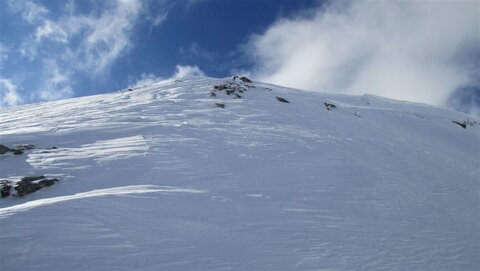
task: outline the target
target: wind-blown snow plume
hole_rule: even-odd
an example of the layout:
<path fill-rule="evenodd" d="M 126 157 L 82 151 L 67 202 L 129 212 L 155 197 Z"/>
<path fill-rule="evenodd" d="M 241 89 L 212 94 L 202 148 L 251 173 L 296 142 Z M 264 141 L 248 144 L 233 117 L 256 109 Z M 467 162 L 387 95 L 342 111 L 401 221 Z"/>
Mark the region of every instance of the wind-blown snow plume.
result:
<path fill-rule="evenodd" d="M 480 43 L 480 3 L 476 1 L 344 1 L 328 4 L 308 15 L 305 20 L 305 15 L 288 19 L 281 19 L 268 28 L 264 33 L 253 36 L 247 46 L 247 52 L 252 58 L 255 64 L 252 72 L 258 79 L 278 84 L 318 91 L 339 92 L 354 94 L 370 93 L 393 98 L 436 104 L 444 104 L 449 94 L 459 87 L 471 84 L 475 77 L 480 77 L 478 70 L 479 63 L 470 60 L 479 53 Z"/>
<path fill-rule="evenodd" d="M 159 81 L 168 80 L 173 79 L 180 78 L 191 75 L 198 76 L 205 76 L 205 74 L 198 66 L 194 65 L 193 66 L 189 65 L 176 65 L 176 70 L 174 74 L 169 78 L 165 78 L 151 73 L 147 74 L 146 73 L 142 73 L 140 79 L 136 79 L 135 83 L 129 85 L 129 87 L 134 88 L 143 86 L 158 82 Z"/>

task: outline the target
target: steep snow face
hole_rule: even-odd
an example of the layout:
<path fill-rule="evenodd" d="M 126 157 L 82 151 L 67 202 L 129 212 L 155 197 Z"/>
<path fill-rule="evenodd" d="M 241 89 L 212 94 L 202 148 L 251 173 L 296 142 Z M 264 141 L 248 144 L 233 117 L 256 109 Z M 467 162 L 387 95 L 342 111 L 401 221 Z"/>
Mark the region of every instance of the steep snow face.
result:
<path fill-rule="evenodd" d="M 238 80 L 187 77 L 114 93 L 11 108 L 0 111 L 0 144 L 10 147 L 16 144 L 32 144 L 37 147 L 18 156 L 8 153 L 0 156 L 0 178 L 16 182 L 24 176 L 42 175 L 59 179 L 58 183 L 21 198 L 8 197 L 0 200 L 0 257 L 5 270 L 442 270 L 480 270 L 480 127 L 467 115 L 424 105 L 395 101 L 367 95 L 359 97 L 312 93 L 259 83 L 245 83 Z M 451 121 L 462 123 L 468 119 L 466 129 Z"/>

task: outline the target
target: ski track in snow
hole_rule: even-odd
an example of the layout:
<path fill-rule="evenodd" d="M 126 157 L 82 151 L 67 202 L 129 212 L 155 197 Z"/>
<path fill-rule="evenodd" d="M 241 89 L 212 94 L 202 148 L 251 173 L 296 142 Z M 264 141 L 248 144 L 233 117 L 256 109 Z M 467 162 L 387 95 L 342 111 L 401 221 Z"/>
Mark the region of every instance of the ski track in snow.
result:
<path fill-rule="evenodd" d="M 0 219 L 2 219 L 19 212 L 27 211 L 34 208 L 66 201 L 88 198 L 105 196 L 116 195 L 140 194 L 147 193 L 205 193 L 205 190 L 188 189 L 172 187 L 167 187 L 152 185 L 133 185 L 129 186 L 117 187 L 112 188 L 95 190 L 86 192 L 79 193 L 72 195 L 34 200 L 24 203 L 4 208 L 0 208 Z"/>

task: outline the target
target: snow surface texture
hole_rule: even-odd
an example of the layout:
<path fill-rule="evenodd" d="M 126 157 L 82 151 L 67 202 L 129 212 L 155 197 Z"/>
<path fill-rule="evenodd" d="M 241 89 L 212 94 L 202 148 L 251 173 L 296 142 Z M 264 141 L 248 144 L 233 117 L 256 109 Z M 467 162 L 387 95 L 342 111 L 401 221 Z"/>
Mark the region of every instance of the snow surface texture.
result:
<path fill-rule="evenodd" d="M 186 77 L 177 81 L 170 80 L 128 91 L 9 108 L 0 111 L 0 145 L 34 144 L 37 148 L 20 155 L 0 155 L 0 179 L 19 180 L 22 176 L 43 175 L 60 179 L 58 183 L 22 198 L 0 199 L 0 270 L 480 270 L 480 126 L 461 127 L 451 122 L 473 119 L 467 115 L 425 105 L 396 101 L 368 95 L 359 97 L 313 93 L 264 84 L 200 77 Z M 220 90 L 212 97 L 213 87 L 227 81 L 247 89 L 238 100 Z M 327 111 L 324 103 L 335 104 L 335 108 Z M 279 102 L 275 97 L 282 97 L 291 103 Z"/>

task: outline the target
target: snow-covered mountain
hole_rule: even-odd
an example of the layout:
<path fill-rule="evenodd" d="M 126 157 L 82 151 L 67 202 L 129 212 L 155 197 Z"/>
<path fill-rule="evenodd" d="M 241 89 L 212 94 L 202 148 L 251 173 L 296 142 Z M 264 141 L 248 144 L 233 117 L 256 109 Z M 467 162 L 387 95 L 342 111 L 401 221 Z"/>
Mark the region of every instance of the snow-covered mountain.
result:
<path fill-rule="evenodd" d="M 0 270 L 480 270 L 480 127 L 477 120 L 465 114 L 425 105 L 396 101 L 374 96 L 348 96 L 308 92 L 255 82 L 244 82 L 237 78 L 217 79 L 201 77 L 186 77 L 113 93 L 9 108 L 0 111 L 0 143 L 5 147 L 0 159 L 0 178 L 3 188 L 11 187 L 10 195 L 0 199 Z M 15 186 L 20 184 L 37 191 L 29 194 Z M 23 191 L 25 196 L 12 196 Z"/>

